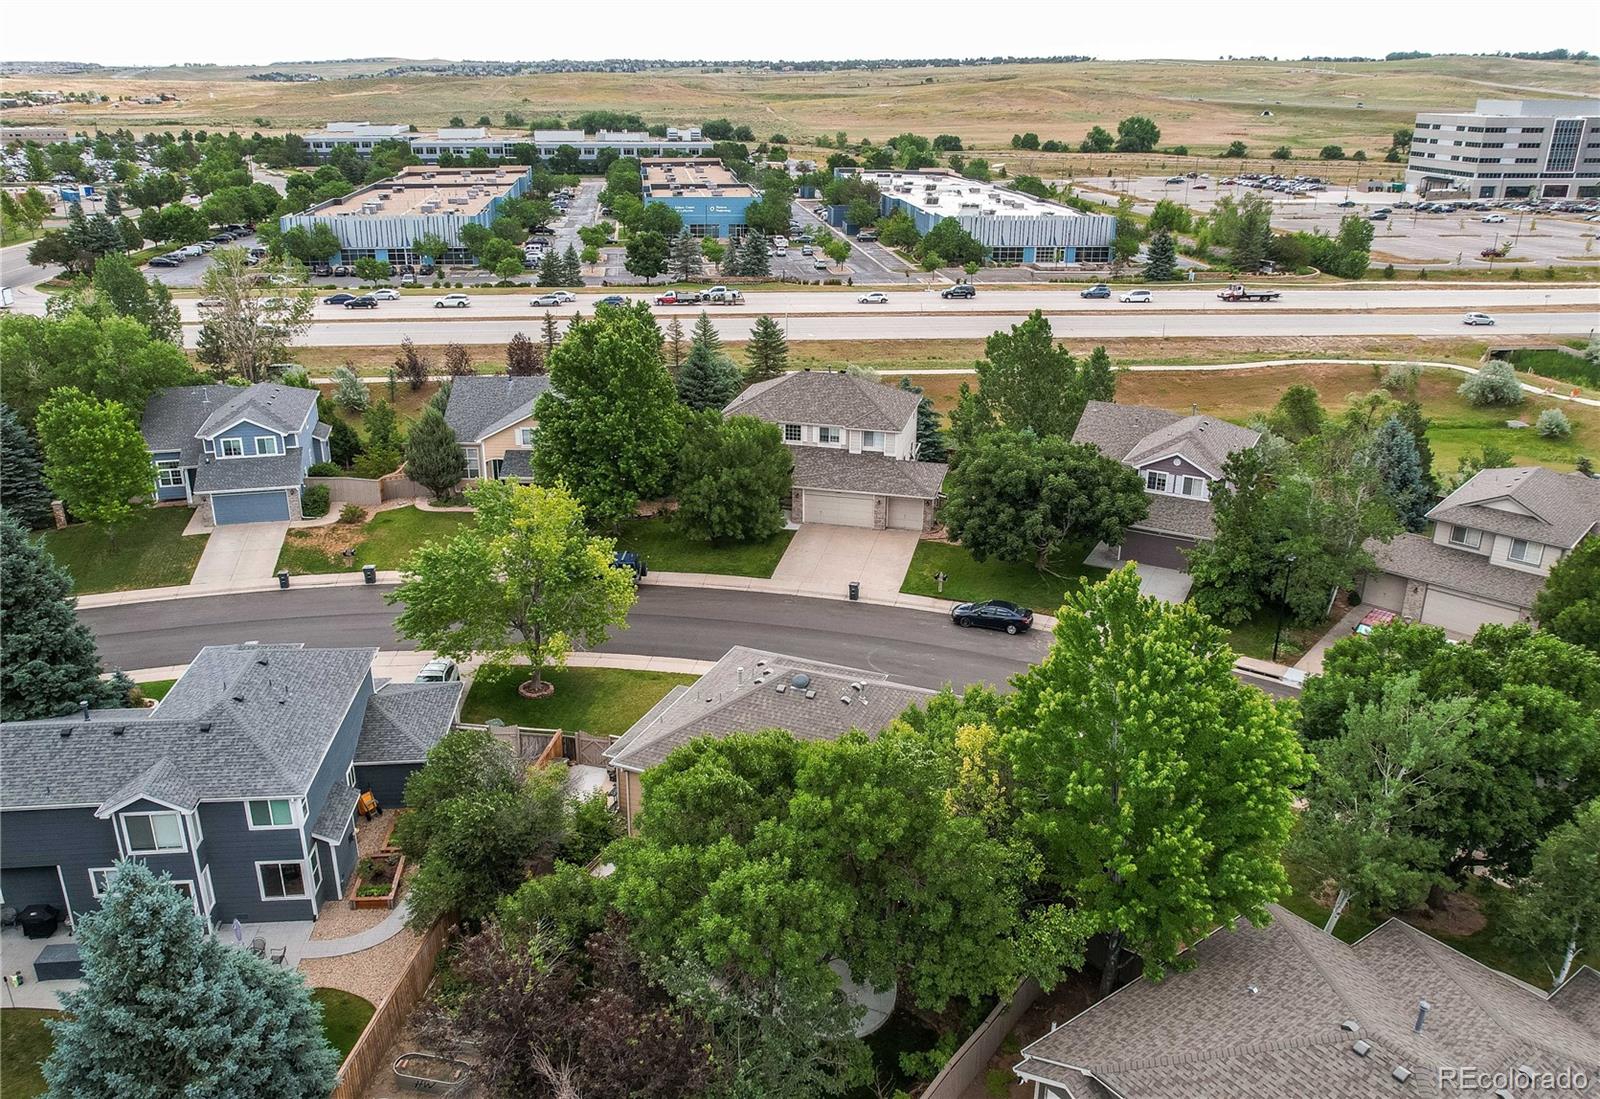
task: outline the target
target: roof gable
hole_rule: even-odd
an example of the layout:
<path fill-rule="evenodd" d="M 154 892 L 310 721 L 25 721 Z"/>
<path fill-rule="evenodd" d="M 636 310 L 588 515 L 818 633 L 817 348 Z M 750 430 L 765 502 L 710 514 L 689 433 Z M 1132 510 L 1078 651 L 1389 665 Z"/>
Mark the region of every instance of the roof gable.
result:
<path fill-rule="evenodd" d="M 918 394 L 838 371 L 803 370 L 751 385 L 725 407 L 724 415 L 747 415 L 775 423 L 805 423 L 838 426 L 848 429 L 901 432 L 915 414 L 921 399 Z"/>
<path fill-rule="evenodd" d="M 1540 466 L 1483 470 L 1454 491 L 1426 514 L 1433 520 L 1482 530 L 1570 550 L 1600 524 L 1600 481 L 1577 473 L 1559 473 Z M 1507 502 L 1525 513 L 1506 507 Z"/>
<path fill-rule="evenodd" d="M 467 375 L 452 380 L 444 417 L 461 443 L 474 443 L 533 415 L 533 408 L 540 396 L 552 390 L 549 376 Z"/>
<path fill-rule="evenodd" d="M 204 439 L 213 438 L 244 420 L 279 434 L 295 434 L 303 428 L 316 404 L 318 391 L 273 383 L 258 383 L 234 390 L 234 395 L 210 413 L 197 428 L 195 434 Z"/>

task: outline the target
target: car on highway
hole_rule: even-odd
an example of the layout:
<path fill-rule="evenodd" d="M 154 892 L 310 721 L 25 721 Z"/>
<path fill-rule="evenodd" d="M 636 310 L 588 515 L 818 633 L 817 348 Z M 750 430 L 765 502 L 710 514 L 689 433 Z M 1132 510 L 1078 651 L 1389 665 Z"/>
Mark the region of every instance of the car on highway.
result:
<path fill-rule="evenodd" d="M 385 287 L 372 291 L 369 296 L 379 301 L 389 301 L 398 300 L 402 297 L 400 293 L 396 288 Z"/>
<path fill-rule="evenodd" d="M 889 300 L 888 295 L 881 291 L 876 291 L 858 296 L 857 301 L 860 304 L 887 304 Z"/>
<path fill-rule="evenodd" d="M 988 601 L 960 603 L 950 611 L 953 623 L 964 628 L 976 627 L 1000 630 L 1013 635 L 1030 630 L 1033 623 L 1033 610 L 1005 600 L 986 600 Z"/>
<path fill-rule="evenodd" d="M 690 291 L 668 290 L 654 299 L 656 305 L 679 305 L 694 304 L 699 301 L 700 295 L 696 292 Z"/>
<path fill-rule="evenodd" d="M 367 309 L 376 308 L 378 304 L 377 299 L 371 295 L 360 295 L 352 298 L 344 303 L 345 309 Z"/>
<path fill-rule="evenodd" d="M 964 283 L 953 286 L 941 291 L 940 298 L 949 299 L 966 299 L 975 298 L 976 294 L 975 287 L 968 283 Z"/>
<path fill-rule="evenodd" d="M 536 307 L 543 307 L 547 308 L 561 305 L 567 303 L 560 294 L 554 293 L 548 293 L 539 296 L 530 302 L 531 306 Z"/>
<path fill-rule="evenodd" d="M 1347 199 L 1336 203 L 1336 206 L 1340 208 L 1350 208 L 1356 205 L 1355 201 Z"/>
<path fill-rule="evenodd" d="M 344 305 L 359 295 L 342 292 L 333 294 L 323 299 L 323 304 L 334 305 Z"/>
<path fill-rule="evenodd" d="M 1463 319 L 1464 324 L 1470 326 L 1478 326 L 1482 325 L 1491 326 L 1495 325 L 1495 319 L 1487 313 L 1479 312 L 1468 312 Z"/>
<path fill-rule="evenodd" d="M 628 299 L 622 295 L 612 294 L 600 298 L 595 302 L 596 306 L 626 306 L 628 303 Z"/>
<path fill-rule="evenodd" d="M 445 658 L 437 658 L 426 663 L 414 679 L 414 683 L 440 683 L 457 681 L 460 677 L 459 670 L 455 662 Z"/>
<path fill-rule="evenodd" d="M 1080 292 L 1080 297 L 1087 299 L 1108 299 L 1112 296 L 1109 286 L 1105 284 L 1098 284 Z"/>
<path fill-rule="evenodd" d="M 435 308 L 465 308 L 470 306 L 470 297 L 463 293 L 456 293 L 446 295 L 435 300 L 434 304 Z"/>
<path fill-rule="evenodd" d="M 1382 221 L 1389 220 L 1390 214 L 1380 210 L 1372 212 L 1368 215 L 1368 219 L 1374 221 Z"/>
<path fill-rule="evenodd" d="M 213 297 L 208 297 L 199 300 L 197 305 L 200 310 L 205 311 L 219 309 L 223 307 L 224 303 L 221 298 Z"/>
<path fill-rule="evenodd" d="M 1151 291 L 1144 289 L 1135 289 L 1127 292 L 1121 295 L 1118 300 L 1122 303 L 1151 303 L 1153 299 Z"/>
<path fill-rule="evenodd" d="M 1497 213 L 1493 213 L 1480 218 L 1480 223 L 1493 224 L 1498 224 L 1505 223 L 1507 220 L 1505 216 Z"/>

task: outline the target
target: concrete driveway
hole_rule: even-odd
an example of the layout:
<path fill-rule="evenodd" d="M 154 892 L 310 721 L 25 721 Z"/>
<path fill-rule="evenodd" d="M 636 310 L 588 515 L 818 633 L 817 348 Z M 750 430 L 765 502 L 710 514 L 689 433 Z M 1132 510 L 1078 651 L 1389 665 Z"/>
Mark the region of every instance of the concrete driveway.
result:
<path fill-rule="evenodd" d="M 1190 574 L 1181 570 L 1138 562 L 1134 562 L 1136 572 L 1139 578 L 1141 594 L 1157 598 L 1170 603 L 1180 603 L 1186 600 L 1193 582 Z M 1103 543 L 1098 543 L 1083 563 L 1113 571 L 1126 565 L 1128 561 L 1120 559 L 1117 552 Z"/>
<path fill-rule="evenodd" d="M 850 581 L 860 581 L 862 592 L 883 595 L 899 592 L 920 536 L 920 532 L 905 530 L 882 530 L 807 523 L 801 525 L 773 574 L 773 579 L 795 584 L 805 591 L 823 592 L 836 595 L 847 591 Z"/>
<path fill-rule="evenodd" d="M 222 586 L 266 579 L 272 576 L 289 526 L 288 522 L 271 522 L 220 526 L 212 530 L 190 584 L 196 586 Z"/>

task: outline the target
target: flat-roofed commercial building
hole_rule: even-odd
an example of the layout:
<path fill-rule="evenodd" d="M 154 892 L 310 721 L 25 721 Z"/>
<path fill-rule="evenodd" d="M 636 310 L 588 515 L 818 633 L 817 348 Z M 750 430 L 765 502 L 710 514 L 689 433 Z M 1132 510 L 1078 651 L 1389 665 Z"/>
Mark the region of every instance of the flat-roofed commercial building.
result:
<path fill-rule="evenodd" d="M 602 131 L 587 133 L 581 130 L 535 130 L 531 140 L 541 158 L 548 159 L 556 155 L 563 145 L 576 149 L 579 160 L 590 161 L 598 159 L 603 151 L 610 150 L 618 157 L 688 157 L 703 156 L 711 151 L 713 142 L 704 140 L 698 127 L 668 128 L 666 138 L 653 137 L 648 132 L 628 131 Z"/>
<path fill-rule="evenodd" d="M 699 128 L 669 128 L 665 138 L 656 138 L 645 132 L 560 130 L 496 133 L 485 127 L 461 127 L 415 132 L 406 124 L 375 124 L 364 121 L 329 121 L 322 129 L 302 135 L 312 154 L 325 159 L 338 147 L 349 146 L 365 157 L 381 142 L 398 141 L 409 145 L 413 154 L 426 163 L 435 163 L 444 153 L 464 158 L 479 150 L 495 160 L 514 158 L 517 146 L 531 146 L 541 158 L 550 159 L 564 146 L 574 148 L 580 161 L 595 161 L 608 149 L 618 157 L 675 156 L 700 156 L 710 151 L 713 143 L 703 140 Z"/>
<path fill-rule="evenodd" d="M 943 219 L 954 218 L 962 228 L 987 249 L 994 263 L 1072 264 L 1109 262 L 1116 221 L 1112 215 L 1086 214 L 1067 205 L 1000 187 L 992 183 L 967 179 L 942 169 L 911 171 L 859 171 L 859 178 L 876 185 L 880 193 L 880 213 L 885 216 L 902 209 L 924 235 Z M 830 222 L 842 224 L 844 208 L 832 208 Z M 838 169 L 837 174 L 854 173 L 854 169 Z"/>
<path fill-rule="evenodd" d="M 498 207 L 505 199 L 525 194 L 531 185 L 531 169 L 512 167 L 472 168 L 441 168 L 413 164 L 392 178 L 363 187 L 344 197 L 319 204 L 304 212 L 280 218 L 280 230 L 324 224 L 334 232 L 341 244 L 341 254 L 327 261 L 349 263 L 367 257 L 395 263 L 416 263 L 423 259 L 411 249 L 415 240 L 433 233 L 457 249 L 445 257 L 447 262 L 470 262 L 470 258 L 460 247 L 460 230 L 471 222 L 487 227 L 494 221 Z"/>
<path fill-rule="evenodd" d="M 1418 113 L 1406 171 L 1407 185 L 1421 193 L 1442 190 L 1459 191 L 1474 199 L 1567 198 L 1600 196 L 1600 99 L 1579 100 L 1479 100 L 1474 111 Z"/>
<path fill-rule="evenodd" d="M 693 236 L 740 238 L 745 231 L 745 210 L 756 198 L 754 190 L 740 180 L 718 159 L 647 158 L 641 161 L 642 196 L 646 204 L 657 203 L 668 206 L 677 212 Z"/>
<path fill-rule="evenodd" d="M 66 142 L 71 137 L 69 132 L 65 127 L 42 126 L 0 126 L 0 146 L 8 146 L 14 143 L 34 143 L 44 145 Z"/>

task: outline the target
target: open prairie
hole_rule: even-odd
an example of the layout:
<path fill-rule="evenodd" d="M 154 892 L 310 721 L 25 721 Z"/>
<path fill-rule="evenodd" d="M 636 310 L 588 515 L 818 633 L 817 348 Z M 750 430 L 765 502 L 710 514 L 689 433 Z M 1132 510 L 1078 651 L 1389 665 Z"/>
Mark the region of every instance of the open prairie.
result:
<path fill-rule="evenodd" d="M 584 73 L 489 77 L 351 75 L 381 69 L 397 62 L 286 64 L 269 69 L 318 73 L 324 80 L 281 84 L 246 78 L 267 69 L 199 67 L 147 70 L 114 70 L 69 76 L 35 74 L 0 78 L 0 93 L 36 88 L 109 95 L 112 102 L 5 110 L 6 123 L 48 122 L 83 127 L 146 129 L 225 127 L 267 131 L 307 130 L 333 118 L 438 126 L 457 114 L 471 121 L 487 113 L 498 125 L 508 111 L 530 119 L 603 108 L 638 112 L 651 122 L 677 124 L 724 116 L 750 126 L 762 140 L 780 132 L 797 144 L 836 131 L 881 141 L 901 132 L 952 133 L 981 150 L 1008 149 L 1013 132 L 1076 143 L 1088 128 L 1142 112 L 1157 121 L 1164 145 L 1187 144 L 1196 154 L 1216 151 L 1237 138 L 1262 151 L 1282 143 L 1308 154 L 1329 143 L 1380 153 L 1395 127 L 1410 126 L 1417 110 L 1469 106 L 1478 98 L 1593 96 L 1600 85 L 1600 67 L 1592 62 L 1535 62 L 1505 58 L 1443 57 L 1412 61 L 1351 63 L 1163 60 L 810 72 L 681 68 L 637 73 Z M 137 99 L 165 92 L 177 101 L 141 105 Z"/>

